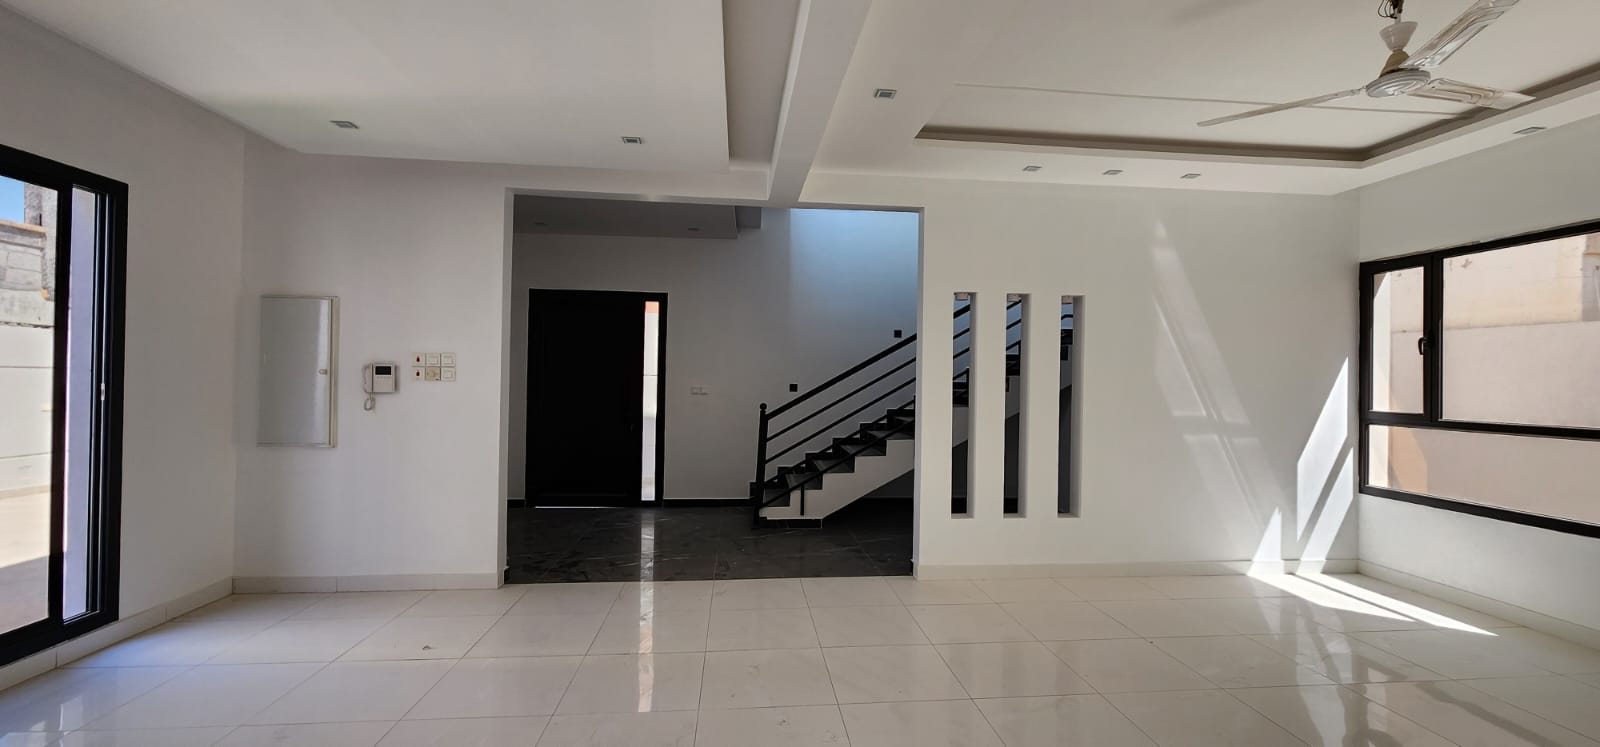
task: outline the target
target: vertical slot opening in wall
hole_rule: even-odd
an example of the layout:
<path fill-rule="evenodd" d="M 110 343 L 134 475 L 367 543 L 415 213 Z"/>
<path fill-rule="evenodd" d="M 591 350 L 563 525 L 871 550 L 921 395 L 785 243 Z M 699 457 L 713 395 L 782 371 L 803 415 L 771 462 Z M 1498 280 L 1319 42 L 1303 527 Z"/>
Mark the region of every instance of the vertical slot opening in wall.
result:
<path fill-rule="evenodd" d="M 970 452 L 967 439 L 971 424 L 969 401 L 970 394 L 973 333 L 976 293 L 958 292 L 953 295 L 953 307 L 952 410 L 951 513 L 958 516 L 971 516 L 970 487 Z"/>
<path fill-rule="evenodd" d="M 1078 509 L 1078 479 L 1080 472 L 1078 458 L 1079 428 L 1081 420 L 1082 386 L 1082 343 L 1083 299 L 1077 296 L 1062 296 L 1060 308 L 1060 355 L 1059 438 L 1057 460 L 1057 512 L 1062 515 L 1074 515 Z"/>
<path fill-rule="evenodd" d="M 1027 294 L 1008 294 L 1006 307 L 1005 348 L 1005 395 L 1003 513 L 1007 516 L 1021 516 L 1021 446 L 1023 415 L 1021 405 L 1026 379 L 1024 358 L 1026 321 L 1028 298 Z"/>

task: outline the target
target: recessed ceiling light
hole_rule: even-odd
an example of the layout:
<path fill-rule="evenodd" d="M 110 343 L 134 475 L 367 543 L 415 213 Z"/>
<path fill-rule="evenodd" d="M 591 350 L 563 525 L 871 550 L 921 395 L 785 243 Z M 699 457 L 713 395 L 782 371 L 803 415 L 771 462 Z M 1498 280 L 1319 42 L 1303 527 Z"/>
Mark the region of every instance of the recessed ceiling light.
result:
<path fill-rule="evenodd" d="M 1199 173 L 1186 173 L 1179 178 L 1189 180 L 1197 179 L 1203 175 Z"/>
<path fill-rule="evenodd" d="M 1116 176 L 1122 174 L 1124 170 L 1118 169 L 1109 169 L 1105 171 L 1104 170 L 1103 175 L 1112 176 Z"/>
<path fill-rule="evenodd" d="M 351 121 L 345 120 L 330 120 L 330 123 L 341 129 L 359 129 L 358 125 Z"/>
<path fill-rule="evenodd" d="M 1514 134 L 1520 135 L 1527 135 L 1539 132 L 1544 130 L 1547 128 L 1540 126 L 1531 126 L 1515 131 Z"/>
<path fill-rule="evenodd" d="M 1041 165 L 1025 165 L 1022 169 L 1022 171 L 1027 172 L 1037 172 L 1043 169 Z"/>
<path fill-rule="evenodd" d="M 622 136 L 621 139 L 624 144 L 641 145 L 644 143 L 643 138 L 638 136 Z"/>
<path fill-rule="evenodd" d="M 894 99 L 897 94 L 897 89 L 879 88 L 873 92 L 873 97 L 877 99 L 891 100 Z"/>

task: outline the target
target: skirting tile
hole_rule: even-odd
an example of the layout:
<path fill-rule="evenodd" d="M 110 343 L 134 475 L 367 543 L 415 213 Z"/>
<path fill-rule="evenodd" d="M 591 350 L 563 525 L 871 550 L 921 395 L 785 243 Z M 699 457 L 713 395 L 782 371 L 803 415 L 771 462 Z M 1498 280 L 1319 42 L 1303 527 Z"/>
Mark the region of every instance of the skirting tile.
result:
<path fill-rule="evenodd" d="M 1304 572 L 1338 573 L 1355 572 L 1358 564 L 1354 559 L 1333 559 L 1314 561 L 1287 560 L 1265 563 L 1257 561 L 1203 561 L 1181 562 L 998 565 L 937 565 L 914 563 L 914 576 L 927 580 L 952 579 L 1074 577 L 1202 575 L 1239 575 L 1253 573 L 1268 573 L 1272 574 Z"/>

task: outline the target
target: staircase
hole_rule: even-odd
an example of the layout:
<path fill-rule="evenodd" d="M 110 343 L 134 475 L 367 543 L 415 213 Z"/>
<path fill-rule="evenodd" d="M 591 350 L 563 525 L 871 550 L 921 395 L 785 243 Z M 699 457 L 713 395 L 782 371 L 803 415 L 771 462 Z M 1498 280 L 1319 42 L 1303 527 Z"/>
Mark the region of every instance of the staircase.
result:
<path fill-rule="evenodd" d="M 749 487 L 756 525 L 816 522 L 912 470 L 914 464 L 916 335 L 911 335 L 769 412 L 766 402 L 760 405 L 756 478 Z M 971 343 L 953 354 L 952 403 L 959 409 L 969 405 Z M 1007 392 L 1021 371 L 1021 339 L 1006 345 Z M 1061 316 L 1060 360 L 1067 361 L 1073 337 L 1069 312 Z M 1019 317 L 1005 325 L 1008 338 L 1021 327 L 1020 301 L 1013 301 L 1005 307 L 1008 321 L 1016 311 Z M 952 315 L 957 328 L 972 309 L 966 304 Z M 956 446 L 965 442 L 962 417 L 957 424 Z M 971 330 L 963 327 L 952 336 L 958 344 Z M 850 423 L 864 414 L 875 419 Z M 965 496 L 953 500 L 964 505 Z"/>

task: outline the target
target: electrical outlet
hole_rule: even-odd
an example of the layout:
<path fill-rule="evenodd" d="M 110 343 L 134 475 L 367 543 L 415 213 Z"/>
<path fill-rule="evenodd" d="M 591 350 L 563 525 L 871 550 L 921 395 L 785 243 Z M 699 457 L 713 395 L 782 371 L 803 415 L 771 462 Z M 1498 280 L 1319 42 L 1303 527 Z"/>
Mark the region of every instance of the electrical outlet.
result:
<path fill-rule="evenodd" d="M 441 366 L 441 381 L 448 382 L 454 382 L 456 379 L 456 368 L 453 366 Z"/>

